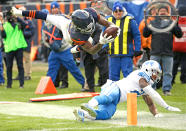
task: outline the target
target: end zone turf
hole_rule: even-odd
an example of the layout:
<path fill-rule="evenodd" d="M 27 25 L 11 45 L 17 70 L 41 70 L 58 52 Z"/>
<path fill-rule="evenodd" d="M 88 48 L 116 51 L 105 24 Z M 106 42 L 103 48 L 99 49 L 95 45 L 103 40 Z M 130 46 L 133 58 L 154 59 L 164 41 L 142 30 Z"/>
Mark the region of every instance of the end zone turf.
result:
<path fill-rule="evenodd" d="M 23 103 L 12 102 L 12 104 L 3 102 L 3 104 L 0 104 L 0 113 L 3 114 L 21 116 L 41 117 L 43 117 L 57 119 L 75 120 L 75 116 L 73 114 L 73 110 L 78 107 L 75 107 L 59 105 L 53 105 L 29 103 Z M 150 112 L 148 112 L 138 111 L 138 122 L 137 126 L 142 127 L 153 127 L 165 129 L 178 130 L 186 130 L 186 114 L 165 113 L 162 113 L 163 117 L 157 118 L 153 117 Z M 127 112 L 125 111 L 117 110 L 113 118 L 109 120 L 107 120 L 91 121 L 94 122 L 107 123 L 115 127 L 117 126 L 120 127 L 126 127 L 127 125 L 127 116 L 126 118 Z"/>

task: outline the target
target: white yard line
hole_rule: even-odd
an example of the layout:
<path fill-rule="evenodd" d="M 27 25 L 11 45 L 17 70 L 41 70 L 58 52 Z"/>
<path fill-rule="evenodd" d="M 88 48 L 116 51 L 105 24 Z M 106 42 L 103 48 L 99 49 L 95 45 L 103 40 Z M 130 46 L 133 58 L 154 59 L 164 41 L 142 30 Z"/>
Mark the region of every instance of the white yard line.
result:
<path fill-rule="evenodd" d="M 75 131 L 81 130 L 79 131 L 86 130 L 98 130 L 105 129 L 103 130 L 108 129 L 109 130 L 110 129 L 117 128 L 121 128 L 124 126 L 117 126 L 117 127 L 113 125 L 111 126 L 104 127 L 106 126 L 100 127 L 101 126 L 97 127 L 80 127 L 82 128 L 73 127 L 69 128 L 71 127 L 67 128 L 51 128 L 47 129 L 35 130 L 28 130 L 31 131 L 55 131 L 70 130 L 77 130 Z"/>
<path fill-rule="evenodd" d="M 3 114 L 12 115 L 23 116 L 42 117 L 49 118 L 62 119 L 75 120 L 75 118 L 72 112 L 76 107 L 72 107 L 60 105 L 49 105 L 37 103 L 26 103 L 12 102 L 11 104 L 8 102 L 0 102 L 0 113 Z M 138 126 L 142 126 L 147 127 L 145 126 L 153 127 L 169 129 L 176 130 L 186 130 L 186 114 L 165 113 L 162 113 L 163 117 L 159 118 L 154 118 L 151 114 L 150 112 L 138 112 Z M 96 122 L 107 123 L 113 124 L 110 126 L 118 125 L 119 127 L 126 126 L 127 126 L 127 122 L 126 111 L 117 110 L 117 111 L 112 119 L 108 120 L 100 120 Z"/>

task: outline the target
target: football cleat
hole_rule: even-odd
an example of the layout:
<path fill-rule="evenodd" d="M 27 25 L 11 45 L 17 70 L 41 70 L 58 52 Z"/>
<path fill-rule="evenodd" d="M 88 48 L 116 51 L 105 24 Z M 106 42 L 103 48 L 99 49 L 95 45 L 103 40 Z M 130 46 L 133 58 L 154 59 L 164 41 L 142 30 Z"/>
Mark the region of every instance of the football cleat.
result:
<path fill-rule="evenodd" d="M 85 103 L 81 105 L 81 109 L 82 109 L 88 112 L 88 113 L 92 118 L 96 118 L 96 114 L 97 115 L 93 108 L 91 107 L 86 103 Z"/>
<path fill-rule="evenodd" d="M 83 111 L 84 110 L 79 109 L 75 109 L 73 112 L 76 118 L 76 120 L 78 120 L 84 122 L 85 116 L 84 118 L 85 115 Z"/>

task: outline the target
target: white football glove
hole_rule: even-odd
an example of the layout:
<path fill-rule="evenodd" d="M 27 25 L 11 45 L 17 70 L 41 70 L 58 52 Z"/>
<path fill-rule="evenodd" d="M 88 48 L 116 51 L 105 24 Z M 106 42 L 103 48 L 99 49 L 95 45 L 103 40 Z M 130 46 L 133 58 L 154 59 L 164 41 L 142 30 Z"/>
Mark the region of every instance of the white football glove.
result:
<path fill-rule="evenodd" d="M 103 35 L 103 31 L 100 35 L 100 38 L 99 43 L 103 45 L 104 44 L 106 44 L 114 41 L 115 38 L 112 38 L 112 36 L 108 36 L 107 38 L 107 32 L 103 37 L 102 33 Z"/>
<path fill-rule="evenodd" d="M 78 45 L 77 45 L 73 47 L 72 47 L 70 51 L 72 53 L 78 53 L 79 51 L 77 49 Z"/>
<path fill-rule="evenodd" d="M 180 109 L 176 107 L 168 106 L 166 109 L 169 111 L 176 111 L 180 112 L 181 110 Z"/>
<path fill-rule="evenodd" d="M 88 40 L 92 45 L 93 41 L 93 38 L 91 37 L 90 36 Z"/>
<path fill-rule="evenodd" d="M 163 115 L 158 113 L 158 115 L 157 113 L 154 117 L 156 118 L 163 117 Z"/>
<path fill-rule="evenodd" d="M 12 7 L 12 14 L 16 16 L 22 16 L 22 10 L 17 9 L 14 7 Z"/>

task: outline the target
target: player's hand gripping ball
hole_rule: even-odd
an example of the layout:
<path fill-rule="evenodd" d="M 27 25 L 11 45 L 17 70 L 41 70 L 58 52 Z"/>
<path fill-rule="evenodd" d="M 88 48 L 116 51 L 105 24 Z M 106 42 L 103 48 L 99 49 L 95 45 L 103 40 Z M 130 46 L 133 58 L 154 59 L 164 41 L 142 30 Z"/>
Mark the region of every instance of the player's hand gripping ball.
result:
<path fill-rule="evenodd" d="M 118 34 L 119 32 L 119 28 L 116 26 L 110 26 L 108 27 L 107 27 L 103 33 L 103 37 L 106 33 L 107 35 L 107 37 L 112 36 L 111 38 L 115 38 L 120 35 Z"/>

